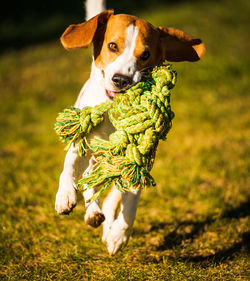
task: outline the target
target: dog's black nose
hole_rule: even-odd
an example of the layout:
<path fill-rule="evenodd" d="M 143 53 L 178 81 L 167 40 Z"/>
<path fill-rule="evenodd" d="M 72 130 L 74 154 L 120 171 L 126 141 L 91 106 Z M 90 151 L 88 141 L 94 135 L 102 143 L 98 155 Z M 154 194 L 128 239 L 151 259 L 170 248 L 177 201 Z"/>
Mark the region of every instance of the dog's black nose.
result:
<path fill-rule="evenodd" d="M 128 76 L 120 74 L 115 74 L 112 78 L 112 80 L 115 86 L 120 89 L 123 89 L 130 85 L 132 85 L 132 78 Z"/>

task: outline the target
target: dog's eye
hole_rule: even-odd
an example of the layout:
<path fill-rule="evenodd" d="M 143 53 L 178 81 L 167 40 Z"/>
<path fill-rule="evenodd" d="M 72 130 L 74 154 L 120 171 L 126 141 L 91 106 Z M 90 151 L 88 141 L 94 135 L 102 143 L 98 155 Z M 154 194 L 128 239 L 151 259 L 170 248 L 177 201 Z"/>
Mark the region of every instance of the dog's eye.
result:
<path fill-rule="evenodd" d="M 115 53 L 119 51 L 117 44 L 113 42 L 112 42 L 108 44 L 108 47 L 110 51 L 115 52 Z"/>
<path fill-rule="evenodd" d="M 144 51 L 140 57 L 141 60 L 146 61 L 150 56 L 150 52 L 148 51 Z"/>

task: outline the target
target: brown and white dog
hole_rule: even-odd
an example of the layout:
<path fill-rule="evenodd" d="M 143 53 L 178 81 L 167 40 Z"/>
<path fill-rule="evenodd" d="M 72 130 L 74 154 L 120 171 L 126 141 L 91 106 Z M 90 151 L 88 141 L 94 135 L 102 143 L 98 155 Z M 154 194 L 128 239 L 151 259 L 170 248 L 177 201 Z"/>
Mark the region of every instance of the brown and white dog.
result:
<path fill-rule="evenodd" d="M 122 14 L 114 15 L 113 11 L 104 9 L 104 0 L 87 0 L 86 6 L 87 10 L 87 21 L 83 23 L 69 26 L 61 37 L 61 42 L 66 49 L 87 48 L 93 43 L 93 61 L 90 77 L 81 90 L 74 106 L 81 108 L 88 106 L 94 106 L 113 98 L 117 92 L 123 91 L 140 81 L 143 70 L 156 65 L 166 60 L 175 62 L 182 61 L 198 61 L 203 55 L 205 51 L 204 45 L 200 39 L 194 39 L 182 31 L 173 28 L 161 27 L 156 28 L 146 21 L 131 15 Z M 103 203 L 102 211 L 98 201 L 86 203 L 95 193 L 95 189 L 87 189 L 83 192 L 86 208 L 85 223 L 96 228 L 103 222 L 103 241 L 106 242 L 109 254 L 113 255 L 127 244 L 135 218 L 140 191 L 120 193 L 114 186 Z M 89 156 L 82 158 L 78 157 L 76 146 L 72 146 L 66 154 L 63 172 L 60 177 L 59 187 L 56 197 L 55 209 L 60 214 L 68 214 L 76 206 L 76 189 L 75 182 L 84 173 L 89 172 L 96 160 Z M 97 136 L 107 139 L 114 129 L 107 117 L 102 125 L 95 129 L 90 137 Z M 121 211 L 115 219 L 115 212 L 121 200 Z"/>

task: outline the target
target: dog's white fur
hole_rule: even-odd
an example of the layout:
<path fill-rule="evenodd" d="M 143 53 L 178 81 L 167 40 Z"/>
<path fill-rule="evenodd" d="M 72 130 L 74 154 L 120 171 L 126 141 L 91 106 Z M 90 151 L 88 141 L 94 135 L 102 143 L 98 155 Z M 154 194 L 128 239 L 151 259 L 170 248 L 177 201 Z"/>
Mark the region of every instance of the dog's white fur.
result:
<path fill-rule="evenodd" d="M 103 224 L 103 235 L 102 240 L 107 243 L 108 252 L 111 256 L 127 244 L 135 218 L 140 191 L 128 192 L 122 194 L 121 205 L 121 210 L 116 220 L 115 215 L 117 206 L 120 200 L 120 192 L 114 187 L 103 205 L 103 210 L 100 209 L 98 200 L 90 203 L 86 203 L 95 193 L 95 189 L 87 189 L 83 193 L 85 201 L 86 212 L 85 217 L 86 222 L 102 212 L 106 218 Z M 140 73 L 136 67 L 136 61 L 133 56 L 133 52 L 135 47 L 135 43 L 138 32 L 137 28 L 132 25 L 127 28 L 127 34 L 124 52 L 113 62 L 106 67 L 104 77 L 100 69 L 96 67 L 93 60 L 91 73 L 90 77 L 81 90 L 77 100 L 75 106 L 81 109 L 87 106 L 94 106 L 107 100 L 106 89 L 113 91 L 112 78 L 115 73 L 119 73 L 130 76 L 133 75 L 133 84 L 138 82 L 141 77 Z M 66 155 L 63 172 L 61 173 L 58 191 L 56 197 L 55 209 L 60 214 L 68 213 L 73 209 L 76 204 L 76 188 L 75 183 L 80 176 L 82 171 L 85 173 L 89 171 L 93 165 L 94 161 L 88 154 L 86 158 L 80 159 L 77 152 L 77 147 L 72 145 Z M 94 135 L 107 139 L 114 127 L 107 121 L 95 130 Z M 103 1 L 95 1 L 89 0 L 86 5 L 88 13 L 87 18 L 95 15 L 102 11 L 97 9 L 93 12 L 93 2 L 103 3 L 96 8 L 104 7 Z M 88 137 L 92 138 L 93 134 Z"/>

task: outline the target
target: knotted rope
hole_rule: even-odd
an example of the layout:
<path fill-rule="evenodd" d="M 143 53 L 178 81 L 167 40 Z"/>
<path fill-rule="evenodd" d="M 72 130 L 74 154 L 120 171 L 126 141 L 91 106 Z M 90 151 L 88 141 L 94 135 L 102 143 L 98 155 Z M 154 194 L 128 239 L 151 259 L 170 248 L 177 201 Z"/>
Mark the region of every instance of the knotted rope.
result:
<path fill-rule="evenodd" d="M 114 183 L 121 192 L 132 189 L 138 189 L 147 185 L 155 185 L 155 182 L 149 172 L 152 168 L 158 143 L 160 139 L 165 140 L 166 136 L 172 125 L 172 120 L 175 114 L 171 111 L 170 100 L 170 91 L 174 86 L 176 82 L 176 73 L 169 64 L 164 64 L 155 68 L 143 77 L 141 81 L 124 93 L 117 94 L 112 101 L 108 101 L 94 107 L 86 107 L 81 110 L 73 107 L 68 108 L 58 115 L 55 126 L 56 132 L 62 141 L 67 144 L 66 150 L 74 143 L 79 143 L 78 153 L 82 156 L 86 155 L 87 150 L 89 147 L 97 162 L 89 174 L 85 174 L 78 182 L 77 187 L 80 189 L 97 187 L 98 191 L 90 200 L 95 200 L 99 198 L 102 191 Z M 108 116 L 116 131 L 110 135 L 108 141 L 103 139 L 95 138 L 87 142 L 87 136 L 91 131 L 95 127 L 103 121 L 105 112 L 108 112 Z"/>

